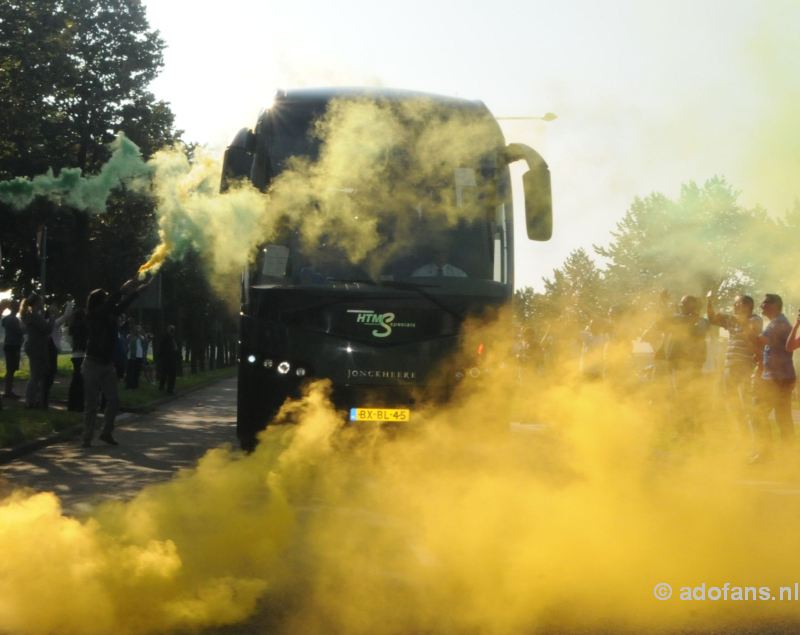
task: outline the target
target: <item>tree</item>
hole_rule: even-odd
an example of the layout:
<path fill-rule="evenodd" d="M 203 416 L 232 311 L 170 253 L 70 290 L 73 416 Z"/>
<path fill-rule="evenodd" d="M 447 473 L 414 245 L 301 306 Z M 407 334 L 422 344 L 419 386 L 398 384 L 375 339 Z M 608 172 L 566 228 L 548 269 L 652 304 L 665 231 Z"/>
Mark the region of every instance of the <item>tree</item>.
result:
<path fill-rule="evenodd" d="M 191 372 L 222 364 L 231 363 L 238 325 L 234 314 L 212 290 L 206 275 L 202 256 L 190 248 L 180 262 L 167 261 L 160 270 L 164 303 L 164 327 L 168 324 L 176 325 L 178 341 L 184 344 L 191 357 Z"/>
<path fill-rule="evenodd" d="M 55 102 L 58 83 L 67 72 L 68 60 L 66 53 L 66 26 L 63 14 L 57 10 L 57 2 L 10 2 L 0 3 L 0 110 L 4 113 L 0 120 L 0 178 L 21 175 L 29 176 L 44 171 L 53 157 L 57 157 L 63 148 L 55 131 L 64 118 Z"/>
<path fill-rule="evenodd" d="M 66 167 L 79 167 L 85 174 L 96 173 L 109 158 L 109 145 L 119 130 L 140 147 L 145 159 L 162 147 L 180 140 L 169 105 L 155 98 L 147 88 L 162 67 L 164 44 L 157 31 L 150 30 L 141 0 L 7 0 L 0 4 L 0 141 L 0 179 L 41 174 L 51 167 L 56 172 Z M 3 277 L 19 294 L 41 284 L 42 246 L 36 239 L 45 224 L 48 230 L 47 290 L 57 295 L 72 294 L 81 302 L 91 287 L 117 288 L 141 264 L 157 242 L 154 203 L 150 197 L 122 187 L 109 198 L 106 213 L 92 216 L 40 198 L 20 214 L 0 205 Z M 193 362 L 203 364 L 212 336 L 219 340 L 236 328 L 224 306 L 214 296 L 203 273 L 201 256 L 190 253 L 184 262 L 170 263 L 162 271 L 165 322 L 175 324 L 193 351 Z M 157 331 L 163 325 L 159 315 L 154 320 Z"/>
<path fill-rule="evenodd" d="M 548 359 L 555 359 L 563 355 L 574 355 L 579 340 L 578 333 L 592 323 L 596 326 L 606 318 L 608 307 L 605 296 L 605 287 L 603 273 L 584 249 L 576 249 L 568 256 L 561 268 L 554 269 L 552 278 L 543 278 L 545 293 L 537 293 L 531 288 L 520 289 L 515 293 L 514 304 L 516 318 L 526 329 L 526 337 L 533 346 L 545 346 Z"/>
<path fill-rule="evenodd" d="M 157 100 L 147 89 L 163 65 L 163 40 L 149 26 L 140 0 L 44 0 L 21 2 L 13 0 L 0 4 L 0 106 L 5 116 L 0 119 L 0 177 L 33 176 L 49 168 L 78 167 L 85 172 L 96 172 L 109 156 L 108 145 L 121 129 L 147 154 L 180 138 L 173 128 L 174 118 L 167 104 Z M 30 229 L 46 221 L 51 238 L 48 247 L 67 256 L 58 263 L 69 292 L 82 297 L 89 288 L 89 260 L 99 254 L 94 248 L 108 232 L 109 218 L 90 217 L 83 213 L 39 202 L 22 216 L 34 215 L 34 222 L 18 222 L 10 209 L 0 207 L 0 227 L 19 226 L 19 232 L 3 233 L 3 249 L 15 259 L 5 261 L 4 277 L 17 287 L 27 286 L 39 270 L 30 254 Z M 112 202 L 116 207 L 114 234 L 129 253 L 125 259 L 140 260 L 146 251 L 142 227 L 152 215 L 152 205 L 138 197 L 122 197 Z M 104 271 L 120 279 L 127 273 L 112 265 Z"/>
<path fill-rule="evenodd" d="M 0 123 L 0 176 L 35 175 L 50 167 L 56 170 L 67 166 L 96 170 L 108 157 L 106 148 L 118 130 L 122 130 L 148 154 L 166 143 L 174 142 L 180 137 L 173 129 L 173 116 L 166 104 L 155 99 L 147 88 L 163 66 L 163 43 L 157 31 L 150 30 L 140 0 L 39 0 L 35 2 L 4 2 L 0 7 L 0 101 L 5 115 Z"/>
<path fill-rule="evenodd" d="M 740 249 L 749 264 L 749 271 L 752 282 L 750 293 L 754 294 L 777 293 L 796 305 L 800 299 L 800 279 L 797 275 L 796 245 L 800 239 L 800 201 L 783 217 L 772 218 L 764 210 L 758 210 L 750 224 L 743 229 Z"/>
<path fill-rule="evenodd" d="M 595 246 L 596 253 L 606 259 L 607 265 L 601 271 L 584 250 L 573 251 L 560 268 L 554 270 L 552 278 L 544 278 L 544 294 L 525 288 L 515 293 L 515 309 L 518 321 L 533 326 L 539 334 L 544 330 L 564 342 L 599 316 L 605 316 L 610 308 L 618 308 L 634 332 L 654 317 L 672 309 L 667 302 L 688 294 L 700 296 L 713 289 L 723 305 L 739 293 L 747 293 L 755 297 L 764 292 L 781 293 L 789 303 L 800 298 L 800 278 L 795 273 L 794 247 L 800 237 L 800 202 L 783 218 L 774 218 L 761 208 L 747 209 L 738 203 L 739 195 L 723 178 L 712 178 L 701 186 L 691 182 L 684 185 L 676 201 L 658 193 L 636 199 L 618 225 L 609 246 Z"/>
<path fill-rule="evenodd" d="M 544 278 L 546 303 L 543 308 L 545 313 L 549 313 L 549 317 L 580 327 L 585 326 L 594 319 L 606 313 L 607 309 L 603 300 L 603 279 L 601 271 L 583 248 L 572 251 L 560 269 L 554 270 L 552 279 Z"/>
<path fill-rule="evenodd" d="M 745 210 L 738 202 L 739 194 L 723 178 L 712 178 L 701 187 L 692 182 L 682 186 L 679 198 L 674 201 L 661 194 L 653 194 L 643 199 L 637 198 L 612 234 L 613 240 L 608 247 L 594 247 L 597 253 L 608 260 L 606 278 L 611 301 L 616 304 L 639 305 L 643 298 L 654 298 L 660 290 L 666 290 L 676 297 L 686 294 L 700 295 L 711 289 L 729 295 L 745 287 L 752 287 L 763 268 L 763 259 L 759 254 L 774 236 L 776 227 L 763 210 Z"/>

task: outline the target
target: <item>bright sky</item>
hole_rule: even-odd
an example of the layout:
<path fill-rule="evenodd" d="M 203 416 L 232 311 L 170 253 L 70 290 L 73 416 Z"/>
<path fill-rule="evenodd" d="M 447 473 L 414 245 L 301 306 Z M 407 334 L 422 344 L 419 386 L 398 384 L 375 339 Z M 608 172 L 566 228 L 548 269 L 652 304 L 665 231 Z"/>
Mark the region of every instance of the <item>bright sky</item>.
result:
<path fill-rule="evenodd" d="M 635 197 L 658 191 L 676 197 L 682 183 L 722 174 L 740 191 L 745 205 L 762 204 L 772 213 L 783 214 L 800 195 L 800 3 L 791 0 L 549 1 L 541 0 L 420 1 L 340 0 L 334 2 L 225 0 L 145 0 L 150 21 L 167 43 L 164 71 L 152 87 L 157 96 L 170 102 L 187 140 L 203 143 L 220 153 L 239 128 L 252 125 L 277 88 L 340 85 L 371 85 L 411 89 L 483 100 L 496 116 L 558 114 L 557 121 L 504 122 L 507 141 L 529 143 L 547 159 L 553 176 L 555 233 L 551 243 L 517 242 L 517 287 L 541 284 L 573 249 L 604 243 Z"/>

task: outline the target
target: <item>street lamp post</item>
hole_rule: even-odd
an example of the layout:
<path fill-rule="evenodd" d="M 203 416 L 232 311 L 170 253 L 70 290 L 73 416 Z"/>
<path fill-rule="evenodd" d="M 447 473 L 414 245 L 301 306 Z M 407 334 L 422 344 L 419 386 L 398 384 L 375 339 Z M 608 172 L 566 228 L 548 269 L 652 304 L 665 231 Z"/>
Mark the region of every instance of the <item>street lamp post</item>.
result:
<path fill-rule="evenodd" d="M 553 121 L 559 117 L 556 114 L 551 112 L 548 112 L 543 115 L 539 116 L 499 116 L 495 118 L 498 120 L 539 120 L 547 122 Z"/>

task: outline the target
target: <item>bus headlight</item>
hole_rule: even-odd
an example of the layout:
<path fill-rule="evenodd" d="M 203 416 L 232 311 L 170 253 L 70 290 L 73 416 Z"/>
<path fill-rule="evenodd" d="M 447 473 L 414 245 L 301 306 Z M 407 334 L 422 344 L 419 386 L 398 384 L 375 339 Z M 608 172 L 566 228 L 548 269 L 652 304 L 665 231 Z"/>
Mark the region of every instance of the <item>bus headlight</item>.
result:
<path fill-rule="evenodd" d="M 473 367 L 469 369 L 468 373 L 471 378 L 478 378 L 481 374 L 481 373 L 480 369 L 476 367 Z"/>
<path fill-rule="evenodd" d="M 253 364 L 254 364 L 256 360 L 256 356 L 251 354 L 247 358 L 248 363 Z"/>
<path fill-rule="evenodd" d="M 306 369 L 302 367 L 298 367 L 295 371 L 296 376 L 301 378 L 305 376 L 306 374 Z"/>
<path fill-rule="evenodd" d="M 263 367 L 268 369 L 273 368 L 275 362 L 271 359 L 265 359 L 263 362 Z"/>
<path fill-rule="evenodd" d="M 291 369 L 291 364 L 287 361 L 281 361 L 277 366 L 277 372 L 280 374 L 285 375 L 289 373 Z"/>

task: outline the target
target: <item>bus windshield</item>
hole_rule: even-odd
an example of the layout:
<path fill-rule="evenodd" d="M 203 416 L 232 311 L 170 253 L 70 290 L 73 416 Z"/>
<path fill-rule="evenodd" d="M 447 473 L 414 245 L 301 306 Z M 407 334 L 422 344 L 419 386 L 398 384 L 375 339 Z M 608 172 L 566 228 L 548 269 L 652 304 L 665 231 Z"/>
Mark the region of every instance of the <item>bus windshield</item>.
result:
<path fill-rule="evenodd" d="M 251 285 L 333 285 L 350 282 L 379 283 L 401 282 L 440 287 L 463 287 L 469 280 L 506 284 L 502 228 L 491 222 L 477 222 L 431 231 L 422 219 L 418 219 L 419 240 L 396 250 L 396 255 L 381 262 L 377 269 L 372 266 L 369 258 L 362 262 L 352 262 L 341 248 L 331 244 L 321 244 L 312 250 L 306 249 L 296 235 L 281 243 L 271 243 L 262 247 L 252 269 Z"/>
<path fill-rule="evenodd" d="M 510 280 L 511 201 L 508 170 L 501 156 L 503 141 L 496 124 L 485 111 L 460 109 L 440 104 L 418 106 L 353 103 L 331 105 L 323 100 L 275 105 L 269 113 L 265 151 L 270 171 L 268 186 L 279 192 L 282 178 L 293 188 L 291 201 L 303 200 L 304 210 L 290 209 L 292 220 L 266 245 L 262 246 L 251 270 L 251 285 L 332 285 L 351 282 L 379 284 L 400 283 L 463 288 L 471 281 L 507 285 Z M 338 129 L 351 130 L 355 115 L 377 122 L 388 132 L 384 136 L 350 142 L 347 148 L 335 134 Z M 370 234 L 363 244 L 354 244 L 363 231 Z M 309 190 L 301 197 L 296 195 L 298 183 Z M 324 226 L 318 219 L 345 219 Z"/>

